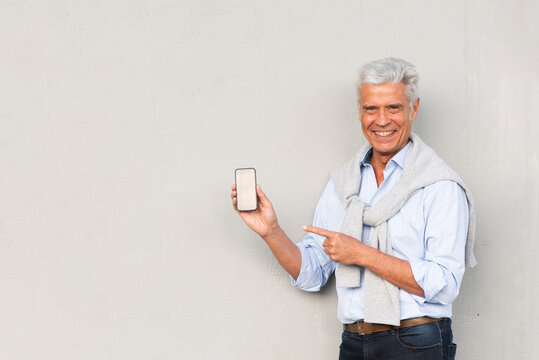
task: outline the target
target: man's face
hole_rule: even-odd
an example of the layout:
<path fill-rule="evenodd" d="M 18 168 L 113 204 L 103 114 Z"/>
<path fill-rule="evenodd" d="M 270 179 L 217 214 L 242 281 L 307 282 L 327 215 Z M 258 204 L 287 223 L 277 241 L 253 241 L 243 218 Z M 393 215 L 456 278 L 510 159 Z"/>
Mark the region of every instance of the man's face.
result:
<path fill-rule="evenodd" d="M 360 120 L 363 132 L 368 141 L 373 148 L 373 158 L 380 159 L 384 159 L 386 162 L 403 148 L 408 142 L 411 130 L 411 123 L 416 117 L 419 104 L 419 99 L 417 99 L 412 109 L 410 109 L 410 103 L 405 94 L 405 85 L 402 83 L 393 84 L 389 83 L 379 85 L 365 84 L 361 87 L 359 104 Z"/>

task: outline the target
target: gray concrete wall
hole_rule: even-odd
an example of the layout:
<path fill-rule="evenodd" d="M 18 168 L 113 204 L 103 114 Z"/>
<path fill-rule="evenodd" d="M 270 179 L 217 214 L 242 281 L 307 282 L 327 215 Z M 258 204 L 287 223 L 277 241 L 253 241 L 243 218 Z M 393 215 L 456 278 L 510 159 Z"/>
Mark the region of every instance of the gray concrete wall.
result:
<path fill-rule="evenodd" d="M 353 85 L 358 67 L 367 61 L 393 54 L 413 62 L 421 73 L 421 109 L 414 129 L 460 173 L 474 191 L 478 214 L 477 247 L 478 266 L 467 273 L 454 309 L 454 333 L 460 359 L 533 359 L 539 351 L 538 277 L 539 127 L 535 112 L 538 99 L 538 6 L 536 1 L 467 0 L 445 1 L 198 1 L 8 1 L 0 3 L 0 319 L 0 359 L 336 359 L 340 335 L 333 279 L 321 293 L 311 294 L 295 290 L 262 241 L 246 228 L 230 207 L 229 193 L 234 167 L 256 166 L 260 183 L 274 204 L 282 226 L 295 241 L 302 239 L 301 225 L 309 223 L 330 171 L 351 156 L 363 140 L 357 118 Z"/>

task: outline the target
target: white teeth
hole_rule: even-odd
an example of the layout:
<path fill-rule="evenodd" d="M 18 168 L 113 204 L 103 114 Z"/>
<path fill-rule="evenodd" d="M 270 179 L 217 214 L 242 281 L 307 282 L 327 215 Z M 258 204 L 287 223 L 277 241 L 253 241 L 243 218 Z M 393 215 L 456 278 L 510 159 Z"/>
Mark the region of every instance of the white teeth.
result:
<path fill-rule="evenodd" d="M 381 132 L 375 132 L 375 134 L 379 136 L 384 137 L 388 136 L 394 132 L 395 131 L 385 131 Z"/>

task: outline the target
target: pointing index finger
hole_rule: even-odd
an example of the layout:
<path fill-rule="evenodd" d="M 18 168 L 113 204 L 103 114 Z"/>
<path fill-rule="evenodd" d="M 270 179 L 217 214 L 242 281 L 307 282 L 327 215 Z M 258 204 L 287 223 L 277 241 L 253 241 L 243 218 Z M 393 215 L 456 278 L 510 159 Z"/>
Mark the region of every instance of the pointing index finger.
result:
<path fill-rule="evenodd" d="M 320 235 L 325 237 L 329 237 L 335 233 L 333 232 L 325 229 L 312 226 L 303 226 L 302 228 L 304 231 Z"/>

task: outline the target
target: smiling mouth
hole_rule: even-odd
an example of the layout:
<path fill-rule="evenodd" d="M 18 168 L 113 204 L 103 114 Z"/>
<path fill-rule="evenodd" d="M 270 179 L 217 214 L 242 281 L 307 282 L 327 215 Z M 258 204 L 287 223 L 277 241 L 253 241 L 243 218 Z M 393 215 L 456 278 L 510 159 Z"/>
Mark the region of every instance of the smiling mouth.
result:
<path fill-rule="evenodd" d="M 376 131 L 374 132 L 377 136 L 382 137 L 387 137 L 391 135 L 397 131 L 394 130 L 392 131 Z"/>

